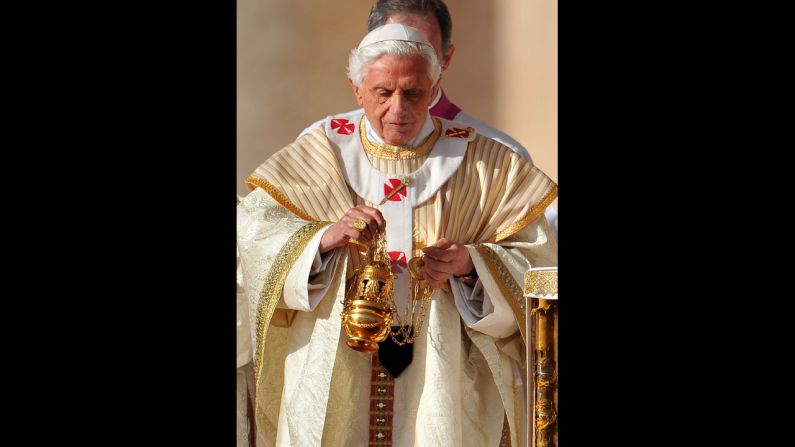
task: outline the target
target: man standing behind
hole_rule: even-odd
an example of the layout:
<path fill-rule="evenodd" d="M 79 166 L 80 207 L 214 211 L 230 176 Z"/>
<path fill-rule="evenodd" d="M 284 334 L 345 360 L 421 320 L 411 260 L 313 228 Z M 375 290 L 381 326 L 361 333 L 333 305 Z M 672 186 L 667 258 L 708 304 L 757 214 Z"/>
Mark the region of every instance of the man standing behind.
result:
<path fill-rule="evenodd" d="M 456 47 L 452 44 L 452 20 L 446 4 L 440 0 L 378 0 L 373 6 L 368 18 L 368 32 L 385 24 L 402 24 L 417 29 L 429 41 L 436 51 L 438 60 L 443 72 L 449 67 Z M 480 134 L 503 144 L 527 160 L 532 162 L 529 152 L 518 142 L 503 132 L 466 113 L 449 99 L 439 85 L 435 93 L 434 99 L 429 110 L 431 115 L 468 124 Z M 557 240 L 557 211 L 550 205 L 544 212 Z M 325 118 L 314 123 L 302 131 L 300 136 L 305 135 L 325 122 Z M 351 112 L 334 115 L 339 118 L 346 118 L 361 114 L 362 108 Z"/>

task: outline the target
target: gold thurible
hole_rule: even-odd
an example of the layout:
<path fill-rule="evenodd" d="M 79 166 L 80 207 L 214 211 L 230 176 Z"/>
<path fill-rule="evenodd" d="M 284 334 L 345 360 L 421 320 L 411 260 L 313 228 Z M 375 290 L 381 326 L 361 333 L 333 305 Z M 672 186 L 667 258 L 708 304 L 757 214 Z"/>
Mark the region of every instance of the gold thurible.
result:
<path fill-rule="evenodd" d="M 365 352 L 374 352 L 379 350 L 378 344 L 390 336 L 395 344 L 402 345 L 414 342 L 420 334 L 430 303 L 433 289 L 422 277 L 421 271 L 424 261 L 422 256 L 413 257 L 408 263 L 411 285 L 411 296 L 402 315 L 397 310 L 393 293 L 393 283 L 394 279 L 391 268 L 391 260 L 387 254 L 387 245 L 386 236 L 379 232 L 362 255 L 362 267 L 355 271 L 354 278 L 347 291 L 341 316 L 344 330 L 348 337 L 347 345 L 355 350 Z M 393 320 L 397 326 L 396 330 L 390 330 Z M 362 243 L 356 243 L 362 248 Z"/>
<path fill-rule="evenodd" d="M 355 350 L 365 352 L 373 352 L 378 351 L 378 343 L 384 340 L 389 334 L 392 321 L 393 285 L 393 279 L 391 269 L 391 261 L 386 252 L 386 236 L 379 231 L 368 248 L 364 267 L 356 272 L 350 292 L 346 296 L 342 313 L 342 324 L 348 338 L 347 345 Z"/>

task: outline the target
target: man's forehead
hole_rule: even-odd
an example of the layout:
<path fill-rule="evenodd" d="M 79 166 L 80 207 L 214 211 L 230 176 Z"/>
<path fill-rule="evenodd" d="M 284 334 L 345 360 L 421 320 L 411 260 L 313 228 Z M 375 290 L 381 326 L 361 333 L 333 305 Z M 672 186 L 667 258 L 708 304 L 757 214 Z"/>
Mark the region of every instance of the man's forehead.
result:
<path fill-rule="evenodd" d="M 421 87 L 425 82 L 430 83 L 427 70 L 427 63 L 425 59 L 418 55 L 406 56 L 397 56 L 386 54 L 380 57 L 367 68 L 363 77 L 363 81 L 371 88 L 384 85 L 400 83 L 405 86 L 412 85 L 417 85 L 413 88 Z"/>

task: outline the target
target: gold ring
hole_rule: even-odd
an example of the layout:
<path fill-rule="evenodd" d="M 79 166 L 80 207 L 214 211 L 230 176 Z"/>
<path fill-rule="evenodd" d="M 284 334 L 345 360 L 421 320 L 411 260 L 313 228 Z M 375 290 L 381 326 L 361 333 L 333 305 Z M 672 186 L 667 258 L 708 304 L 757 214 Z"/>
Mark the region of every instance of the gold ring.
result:
<path fill-rule="evenodd" d="M 364 231 L 364 230 L 367 226 L 366 222 L 362 219 L 356 219 L 353 224 L 353 227 L 360 232 Z"/>

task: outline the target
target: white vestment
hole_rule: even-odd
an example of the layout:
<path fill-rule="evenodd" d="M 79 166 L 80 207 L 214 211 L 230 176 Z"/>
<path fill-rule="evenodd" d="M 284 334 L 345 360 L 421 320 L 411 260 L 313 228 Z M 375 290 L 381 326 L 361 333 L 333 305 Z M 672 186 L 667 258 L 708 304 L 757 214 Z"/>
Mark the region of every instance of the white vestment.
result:
<path fill-rule="evenodd" d="M 450 279 L 451 294 L 436 288 L 409 367 L 395 380 L 392 446 L 485 446 L 506 444 L 503 433 L 509 433 L 510 445 L 522 445 L 526 436 L 525 418 L 526 372 L 522 343 L 524 332 L 523 300 L 520 285 L 529 267 L 557 265 L 557 246 L 543 211 L 555 197 L 556 187 L 546 176 L 506 147 L 467 128 L 465 123 L 428 118 L 418 138 L 433 143 L 404 159 L 389 152 L 390 146 L 366 139 L 361 115 L 331 118 L 262 164 L 248 180 L 254 189 L 238 205 L 238 245 L 245 303 L 238 308 L 250 318 L 239 317 L 239 367 L 250 351 L 256 383 L 257 445 L 368 446 L 371 355 L 347 348 L 340 318 L 347 283 L 358 266 L 358 253 L 345 247 L 320 256 L 317 250 L 324 230 L 355 204 L 375 206 L 390 178 L 411 177 L 408 194 L 381 207 L 387 219 L 388 238 L 407 259 L 442 237 L 466 243 L 479 278 L 473 285 Z M 396 285 L 408 275 L 396 272 Z M 244 339 L 246 329 L 251 333 L 250 344 Z M 406 298 L 401 291 L 397 309 Z"/>
<path fill-rule="evenodd" d="M 452 117 L 447 117 L 448 119 L 474 127 L 478 134 L 494 140 L 509 148 L 532 163 L 532 159 L 527 149 L 523 147 L 520 143 L 505 133 L 459 109 L 459 111 Z M 557 241 L 558 225 L 558 214 L 554 206 L 550 205 L 545 210 L 545 216 L 552 229 L 555 238 Z M 313 130 L 322 126 L 329 117 L 316 121 L 306 128 L 299 134 L 299 138 L 305 135 Z M 333 116 L 336 118 L 344 118 L 351 119 L 364 113 L 362 108 L 356 110 L 340 114 Z M 430 108 L 432 109 L 440 100 L 444 94 L 440 87 Z"/>

